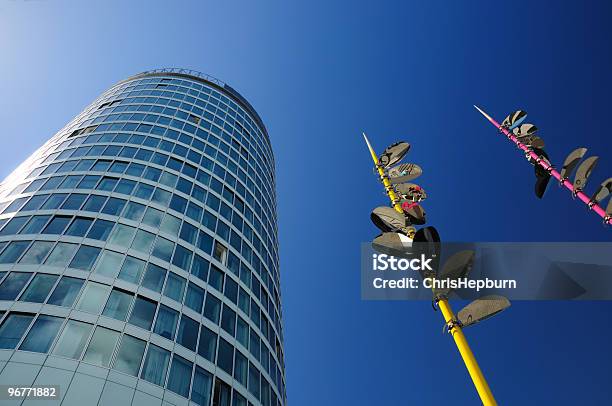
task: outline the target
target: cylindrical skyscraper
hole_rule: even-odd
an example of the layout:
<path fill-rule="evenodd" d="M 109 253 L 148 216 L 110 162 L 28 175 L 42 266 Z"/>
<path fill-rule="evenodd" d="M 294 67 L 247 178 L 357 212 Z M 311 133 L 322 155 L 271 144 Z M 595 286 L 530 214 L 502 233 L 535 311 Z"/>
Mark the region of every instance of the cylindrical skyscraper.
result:
<path fill-rule="evenodd" d="M 228 85 L 198 72 L 174 69 L 145 72 L 114 85 L 22 164 L 0 186 L 0 384 L 24 387 L 57 385 L 59 398 L 42 404 L 67 406 L 78 405 L 158 405 L 273 406 L 286 405 L 280 296 L 274 160 L 268 135 L 262 120 L 250 104 Z M 0 400 L 0 404 L 41 405 L 33 398 Z"/>

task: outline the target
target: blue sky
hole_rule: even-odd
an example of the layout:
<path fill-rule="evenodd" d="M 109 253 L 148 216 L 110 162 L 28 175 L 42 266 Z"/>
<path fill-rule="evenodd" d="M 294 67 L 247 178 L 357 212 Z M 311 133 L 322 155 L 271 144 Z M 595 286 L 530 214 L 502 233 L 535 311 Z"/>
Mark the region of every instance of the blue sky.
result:
<path fill-rule="evenodd" d="M 430 225 L 436 225 L 445 241 L 610 241 L 611 230 L 553 183 L 541 202 L 533 195 L 533 168 L 471 106 L 477 103 L 499 120 L 514 108 L 525 108 L 548 145 L 547 152 L 558 165 L 573 148 L 583 146 L 601 157 L 589 187 L 612 175 L 609 128 L 609 95 L 612 91 L 610 46 L 612 6 L 604 1 L 568 4 L 525 1 L 407 2 L 268 2 L 22 1 L 0 1 L 0 138 L 2 145 L 0 176 L 4 176 L 111 84 L 143 70 L 175 66 L 195 69 L 217 76 L 238 90 L 256 107 L 269 129 L 277 163 L 288 396 L 291 405 L 444 405 L 451 396 L 461 405 L 477 404 L 477 397 L 450 337 L 441 334 L 441 316 L 433 312 L 429 303 L 365 302 L 359 296 L 359 245 L 377 234 L 368 217 L 371 209 L 386 202 L 359 132 L 365 129 L 377 150 L 401 138 L 414 144 L 408 158 L 425 168 L 420 183 L 430 195 L 425 204 Z M 498 317 L 466 333 L 500 404 L 594 404 L 609 398 L 612 351 L 608 341 L 610 303 L 520 302 Z"/>

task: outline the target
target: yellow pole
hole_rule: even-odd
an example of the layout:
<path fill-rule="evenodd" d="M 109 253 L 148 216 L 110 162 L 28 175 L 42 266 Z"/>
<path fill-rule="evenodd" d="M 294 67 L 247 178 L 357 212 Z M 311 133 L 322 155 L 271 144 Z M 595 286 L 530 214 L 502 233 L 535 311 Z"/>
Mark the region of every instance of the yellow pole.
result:
<path fill-rule="evenodd" d="M 452 323 L 452 327 L 449 331 L 453 338 L 467 369 L 470 376 L 482 401 L 485 406 L 496 406 L 497 404 L 485 378 L 480 368 L 461 328 L 458 324 L 452 322 L 456 320 L 454 313 L 446 298 L 443 298 L 438 301 L 438 305 L 445 320 L 446 324 Z M 399 212 L 403 212 L 396 195 L 383 167 L 379 164 L 379 160 L 364 132 L 363 135 L 381 180 L 394 207 Z"/>

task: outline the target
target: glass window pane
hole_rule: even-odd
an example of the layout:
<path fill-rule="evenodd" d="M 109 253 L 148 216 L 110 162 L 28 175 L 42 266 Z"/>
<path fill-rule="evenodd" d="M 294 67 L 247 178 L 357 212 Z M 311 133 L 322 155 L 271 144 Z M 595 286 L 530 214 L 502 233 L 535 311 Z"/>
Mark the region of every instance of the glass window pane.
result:
<path fill-rule="evenodd" d="M 223 290 L 223 285 L 224 273 L 218 268 L 214 265 L 211 265 L 211 269 L 210 270 L 208 283 L 220 292 L 224 291 Z"/>
<path fill-rule="evenodd" d="M 72 217 L 68 216 L 54 216 L 52 219 L 43 231 L 43 234 L 62 234 L 64 230 L 70 221 Z"/>
<path fill-rule="evenodd" d="M 13 263 L 17 261 L 21 255 L 27 248 L 31 241 L 11 241 L 5 249 L 0 256 L 0 263 Z"/>
<path fill-rule="evenodd" d="M 234 378 L 244 386 L 245 386 L 246 388 L 247 384 L 248 364 L 247 359 L 241 352 L 236 350 L 235 353 L 235 361 L 234 374 Z"/>
<path fill-rule="evenodd" d="M 109 239 L 109 243 L 114 244 L 119 246 L 128 247 L 131 243 L 136 231 L 136 228 L 121 224 L 117 224 L 111 234 Z"/>
<path fill-rule="evenodd" d="M 185 279 L 169 271 L 168 276 L 164 290 L 164 295 L 175 300 L 181 304 L 185 286 Z"/>
<path fill-rule="evenodd" d="M 106 203 L 104 207 L 101 211 L 102 213 L 112 215 L 119 215 L 121 212 L 126 202 L 127 201 L 123 199 L 113 198 L 111 197 Z"/>
<path fill-rule="evenodd" d="M 142 282 L 142 286 L 152 290 L 156 292 L 161 292 L 164 282 L 166 274 L 166 270 L 156 265 L 149 263 L 145 274 Z"/>
<path fill-rule="evenodd" d="M 184 397 L 188 397 L 191 381 L 191 377 L 193 366 L 193 364 L 175 354 L 173 358 L 168 379 L 167 388 L 172 391 Z"/>
<path fill-rule="evenodd" d="M 114 188 L 118 180 L 117 178 L 104 177 L 101 182 L 100 182 L 96 188 L 96 189 L 106 191 L 112 191 Z"/>
<path fill-rule="evenodd" d="M 190 224 L 186 222 L 184 222 L 181 228 L 180 237 L 182 239 L 191 244 L 195 245 L 197 234 L 197 228 Z"/>
<path fill-rule="evenodd" d="M 92 226 L 87 235 L 87 238 L 95 239 L 105 241 L 108 237 L 114 225 L 114 223 L 110 221 L 99 219 L 97 219 Z"/>
<path fill-rule="evenodd" d="M 41 264 L 46 256 L 50 251 L 54 244 L 54 242 L 46 241 L 35 241 L 30 247 L 26 253 L 21 259 L 18 263 L 25 264 L 32 264 L 34 265 Z"/>
<path fill-rule="evenodd" d="M 135 284 L 139 283 L 145 266 L 145 262 L 139 259 L 129 256 L 127 256 L 121 268 L 118 278 Z"/>
<path fill-rule="evenodd" d="M 160 229 L 165 232 L 169 234 L 174 236 L 178 235 L 181 223 L 181 221 L 176 217 L 167 213 L 162 222 Z"/>
<path fill-rule="evenodd" d="M 0 300 L 14 300 L 21 291 L 28 281 L 32 275 L 31 273 L 17 272 L 11 272 L 4 280 L 0 286 Z"/>
<path fill-rule="evenodd" d="M 224 339 L 220 337 L 219 342 L 217 365 L 225 371 L 231 376 L 233 372 L 234 347 Z"/>
<path fill-rule="evenodd" d="M 17 234 L 17 233 L 21 228 L 30 218 L 29 216 L 24 216 L 26 217 L 15 217 L 10 220 L 2 230 L 0 233 L 0 235 L 5 236 L 3 235 Z"/>
<path fill-rule="evenodd" d="M 211 236 L 207 233 L 203 231 L 200 231 L 199 235 L 198 246 L 201 250 L 208 254 L 210 254 L 212 250 L 213 240 L 212 236 Z"/>
<path fill-rule="evenodd" d="M 149 200 L 154 189 L 154 187 L 144 183 L 139 183 L 134 194 L 135 196 L 145 200 Z"/>
<path fill-rule="evenodd" d="M 204 316 L 206 317 L 214 323 L 217 324 L 219 323 L 220 310 L 221 306 L 221 301 L 210 294 L 207 294 L 205 306 L 204 311 Z"/>
<path fill-rule="evenodd" d="M 260 349 L 261 341 L 259 337 L 253 329 L 251 329 L 250 332 L 250 336 L 249 349 L 251 354 L 258 360 L 260 359 Z"/>
<path fill-rule="evenodd" d="M 42 195 L 38 195 L 32 196 L 32 198 L 22 207 L 21 211 L 36 210 L 40 208 L 40 207 L 49 196 L 48 194 L 44 194 Z"/>
<path fill-rule="evenodd" d="M 196 285 L 190 282 L 188 286 L 187 293 L 185 299 L 185 305 L 200 314 L 202 310 L 203 303 L 204 297 L 204 290 Z"/>
<path fill-rule="evenodd" d="M 104 204 L 108 196 L 91 195 L 86 202 L 82 209 L 83 211 L 99 212 Z"/>
<path fill-rule="evenodd" d="M 191 393 L 191 400 L 197 404 L 201 406 L 209 406 L 210 402 L 212 385 L 212 375 L 200 367 L 196 365 L 194 376 L 194 380 Z"/>
<path fill-rule="evenodd" d="M 213 397 L 213 405 L 226 406 L 230 406 L 231 392 L 231 388 L 224 382 L 217 378 L 215 382 Z"/>
<path fill-rule="evenodd" d="M 150 300 L 140 296 L 138 296 L 135 301 L 134 306 L 129 319 L 129 323 L 147 330 L 151 328 L 152 321 L 155 313 L 156 307 L 156 303 Z"/>
<path fill-rule="evenodd" d="M 174 243 L 164 238 L 158 237 L 153 250 L 152 255 L 162 260 L 169 262 L 174 248 Z"/>
<path fill-rule="evenodd" d="M 175 331 L 178 318 L 178 313 L 166 306 L 160 305 L 155 325 L 154 332 L 170 340 L 174 340 Z"/>
<path fill-rule="evenodd" d="M 19 300 L 23 301 L 39 303 L 43 303 L 58 278 L 58 275 L 42 274 L 37 274 L 32 281 Z"/>
<path fill-rule="evenodd" d="M 225 280 L 224 295 L 229 299 L 235 304 L 237 304 L 238 286 L 237 282 L 235 282 L 232 278 L 228 277 Z"/>
<path fill-rule="evenodd" d="M 249 367 L 249 377 L 248 388 L 249 392 L 255 396 L 255 398 L 259 399 L 260 391 L 260 373 L 252 363 Z"/>
<path fill-rule="evenodd" d="M 189 349 L 195 352 L 196 348 L 197 339 L 198 333 L 198 328 L 199 324 L 195 321 L 188 317 L 182 314 L 181 321 L 178 330 L 176 342 L 180 344 Z"/>
<path fill-rule="evenodd" d="M 162 386 L 164 385 L 170 354 L 168 351 L 154 345 L 150 345 L 147 354 L 145 362 L 141 374 L 141 378 L 157 385 Z"/>
<path fill-rule="evenodd" d="M 221 327 L 227 332 L 234 337 L 235 329 L 236 313 L 231 309 L 228 306 L 224 305 L 223 310 L 221 321 Z"/>
<path fill-rule="evenodd" d="M 132 248 L 144 253 L 147 254 L 149 253 L 152 245 L 155 238 L 154 234 L 147 232 L 143 230 L 138 230 L 135 238 L 132 244 Z"/>
<path fill-rule="evenodd" d="M 117 275 L 121 267 L 124 255 L 116 252 L 104 250 L 96 266 L 94 273 L 96 273 L 113 278 Z"/>
<path fill-rule="evenodd" d="M 109 367 L 111 358 L 119 337 L 119 332 L 98 326 L 95 331 L 83 358 L 83 360 L 100 366 Z"/>
<path fill-rule="evenodd" d="M 200 330 L 200 338 L 198 348 L 198 354 L 201 356 L 214 363 L 217 345 L 217 334 L 212 331 L 203 325 L 201 325 Z"/>
<path fill-rule="evenodd" d="M 78 210 L 81 206 L 87 197 L 87 194 L 71 194 L 64 202 L 61 207 L 62 209 L 67 210 Z M 70 187 L 71 188 L 75 186 L 76 182 Z M 69 177 L 65 180 L 71 179 L 73 177 Z M 77 182 L 80 177 L 76 177 Z"/>
<path fill-rule="evenodd" d="M 25 339 L 20 346 L 20 350 L 44 353 L 48 352 L 61 326 L 63 319 L 59 317 L 55 317 L 42 315 L 37 318 Z"/>
<path fill-rule="evenodd" d="M 161 211 L 151 207 L 147 208 L 146 212 L 142 220 L 143 223 L 152 227 L 157 228 L 160 226 L 162 218 L 164 213 Z"/>
<path fill-rule="evenodd" d="M 58 209 L 63 202 L 67 196 L 67 194 L 53 194 L 48 198 L 42 206 L 41 209 L 44 210 L 49 210 Z"/>
<path fill-rule="evenodd" d="M 247 401 L 245 397 L 241 395 L 234 389 L 233 391 L 232 406 L 247 406 Z M 277 405 L 276 401 L 273 401 L 272 405 Z M 246 383 L 245 386 L 246 388 Z"/>
<path fill-rule="evenodd" d="M 145 349 L 146 342 L 144 341 L 128 335 L 123 335 L 116 359 L 115 364 L 113 368 L 119 371 L 135 376 L 137 376 L 140 368 L 140 366 Z"/>
<path fill-rule="evenodd" d="M 209 265 L 210 265 L 209 261 L 200 256 L 196 254 L 194 254 L 191 270 L 191 274 L 195 275 L 203 281 L 207 281 L 208 277 Z"/>
<path fill-rule="evenodd" d="M 69 243 L 59 242 L 55 247 L 45 262 L 45 265 L 52 266 L 62 267 L 66 267 L 70 261 L 77 249 L 79 245 Z"/>
<path fill-rule="evenodd" d="M 57 285 L 48 301 L 48 304 L 70 307 L 73 303 L 81 289 L 84 282 L 83 280 L 75 278 L 63 276 Z"/>
<path fill-rule="evenodd" d="M 101 249 L 97 247 L 87 246 L 81 246 L 74 257 L 69 266 L 69 267 L 83 270 L 90 271 Z"/>
<path fill-rule="evenodd" d="M 125 321 L 127 317 L 132 300 L 134 296 L 131 294 L 118 289 L 114 287 L 104 309 L 103 314 L 108 317 L 114 318 L 121 321 Z"/>
<path fill-rule="evenodd" d="M 248 348 L 249 332 L 249 328 L 247 322 L 241 317 L 237 317 L 236 337 L 238 341 L 239 342 L 246 348 Z"/>
<path fill-rule="evenodd" d="M 123 215 L 126 218 L 133 220 L 137 222 L 141 220 L 144 212 L 145 210 L 145 206 L 141 204 L 133 202 L 129 202 L 127 206 Z"/>
<path fill-rule="evenodd" d="M 159 204 L 163 206 L 166 206 L 169 202 L 172 194 L 158 187 L 155 191 L 151 199 L 151 201 Z"/>
<path fill-rule="evenodd" d="M 67 235 L 79 237 L 84 237 L 89 229 L 89 228 L 93 222 L 93 219 L 80 217 L 76 217 L 68 228 L 65 234 Z"/>
<path fill-rule="evenodd" d="M 47 215 L 38 215 L 36 216 L 32 216 L 30 220 L 21 231 L 20 234 L 36 234 L 40 233 L 46 223 L 47 223 L 51 216 Z"/>
<path fill-rule="evenodd" d="M 21 338 L 33 319 L 32 315 L 10 313 L 0 327 L 0 349 L 14 349 L 17 345 Z"/>
<path fill-rule="evenodd" d="M 93 325 L 74 320 L 69 320 L 65 326 L 52 353 L 55 355 L 62 356 L 75 359 L 79 359 L 91 332 Z"/>
<path fill-rule="evenodd" d="M 121 179 L 115 189 L 115 192 L 124 194 L 129 195 L 131 194 L 136 184 L 136 182 L 129 180 L 125 179 Z"/>
<path fill-rule="evenodd" d="M 77 303 L 76 309 L 96 314 L 100 313 L 110 291 L 110 287 L 99 283 L 89 281 L 87 284 Z"/>
<path fill-rule="evenodd" d="M 186 248 L 182 247 L 181 245 L 177 244 L 172 261 L 172 264 L 188 272 L 189 272 L 192 254 L 192 252 Z"/>
<path fill-rule="evenodd" d="M 71 175 L 66 177 L 59 187 L 59 189 L 72 189 L 76 187 L 79 183 L 82 177 L 82 175 Z"/>

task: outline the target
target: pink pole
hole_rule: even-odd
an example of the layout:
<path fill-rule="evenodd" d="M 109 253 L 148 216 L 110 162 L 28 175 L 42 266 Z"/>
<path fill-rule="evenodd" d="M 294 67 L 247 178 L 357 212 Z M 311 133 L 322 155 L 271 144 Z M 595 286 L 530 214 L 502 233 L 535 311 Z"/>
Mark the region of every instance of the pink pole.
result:
<path fill-rule="evenodd" d="M 565 179 L 562 181 L 560 173 L 556 170 L 544 160 L 540 159 L 540 157 L 528 147 L 519 141 L 513 134 L 503 127 L 496 121 L 477 106 L 474 106 L 483 116 L 509 139 L 516 144 L 516 146 L 530 156 L 537 164 L 547 171 L 564 186 L 584 203 L 593 211 L 603 218 L 605 223 L 612 224 L 612 218 L 608 218 L 604 209 L 597 204 L 590 205 L 591 200 L 586 194 L 579 190 L 575 191 L 572 184 L 569 180 Z"/>

